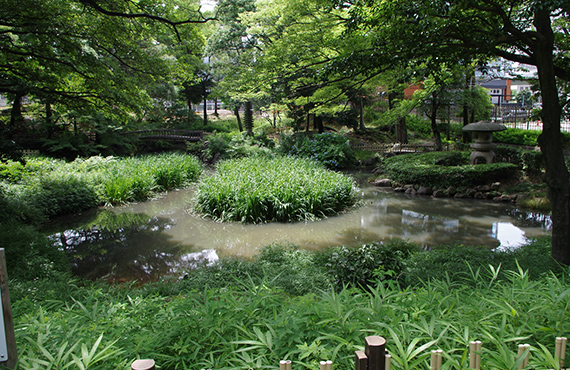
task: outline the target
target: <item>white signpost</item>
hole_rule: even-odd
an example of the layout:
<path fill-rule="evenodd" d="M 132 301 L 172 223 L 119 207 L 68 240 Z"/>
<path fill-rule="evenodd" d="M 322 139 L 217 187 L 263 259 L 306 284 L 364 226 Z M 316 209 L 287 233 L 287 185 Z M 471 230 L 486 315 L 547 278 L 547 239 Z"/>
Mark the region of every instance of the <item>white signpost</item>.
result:
<path fill-rule="evenodd" d="M 14 327 L 9 294 L 8 285 L 8 277 L 6 268 L 5 253 L 4 249 L 0 248 L 0 322 L 0 367 L 13 369 L 16 368 L 17 362 L 17 350 L 14 331 Z"/>

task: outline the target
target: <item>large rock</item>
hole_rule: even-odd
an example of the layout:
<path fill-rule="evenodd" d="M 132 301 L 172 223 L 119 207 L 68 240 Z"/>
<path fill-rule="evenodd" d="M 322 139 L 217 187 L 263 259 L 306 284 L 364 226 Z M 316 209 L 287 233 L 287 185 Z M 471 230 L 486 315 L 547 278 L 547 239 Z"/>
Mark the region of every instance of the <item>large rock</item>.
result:
<path fill-rule="evenodd" d="M 391 187 L 392 185 L 392 181 L 389 179 L 386 178 L 382 179 L 376 179 L 373 184 L 377 187 Z"/>
<path fill-rule="evenodd" d="M 418 194 L 425 195 L 431 195 L 433 194 L 433 190 L 432 187 L 428 187 L 420 186 L 417 192 Z"/>
<path fill-rule="evenodd" d="M 436 197 L 444 197 L 445 195 L 445 191 L 442 189 L 437 189 L 433 192 L 433 196 Z"/>

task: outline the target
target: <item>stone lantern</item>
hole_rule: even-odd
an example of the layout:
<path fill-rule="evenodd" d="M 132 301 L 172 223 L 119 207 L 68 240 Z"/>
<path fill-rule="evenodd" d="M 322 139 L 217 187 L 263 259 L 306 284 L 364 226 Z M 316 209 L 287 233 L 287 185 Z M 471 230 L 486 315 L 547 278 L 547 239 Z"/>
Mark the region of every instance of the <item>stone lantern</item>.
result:
<path fill-rule="evenodd" d="M 498 146 L 492 142 L 492 133 L 496 131 L 503 131 L 507 128 L 503 125 L 488 121 L 480 121 L 463 126 L 463 130 L 472 132 L 474 142 L 470 145 L 475 151 L 471 154 L 469 162 L 471 165 L 481 163 L 485 163 L 489 164 L 494 162 L 495 154 L 492 150 Z"/>

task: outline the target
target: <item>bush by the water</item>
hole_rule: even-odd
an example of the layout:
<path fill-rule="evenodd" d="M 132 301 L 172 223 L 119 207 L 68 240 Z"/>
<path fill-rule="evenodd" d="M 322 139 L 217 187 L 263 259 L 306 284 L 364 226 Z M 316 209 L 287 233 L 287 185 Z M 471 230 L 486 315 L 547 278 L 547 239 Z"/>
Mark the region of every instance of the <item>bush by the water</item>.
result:
<path fill-rule="evenodd" d="M 348 168 L 355 164 L 356 159 L 353 151 L 349 143 L 344 135 L 332 133 L 326 133 L 310 135 L 306 135 L 302 133 L 297 133 L 293 135 L 282 135 L 279 142 L 278 153 L 288 155 L 315 160 L 330 168 Z"/>
<path fill-rule="evenodd" d="M 220 162 L 217 166 L 218 174 L 204 179 L 199 183 L 196 198 L 196 211 L 214 219 L 222 221 L 236 221 L 249 223 L 280 222 L 287 222 L 318 219 L 336 214 L 354 205 L 358 199 L 353 179 L 345 175 L 328 170 L 314 161 L 289 157 L 280 157 L 272 159 L 254 157 Z"/>
<path fill-rule="evenodd" d="M 28 158 L 25 165 L 18 162 L 8 161 L 0 162 L 0 203 L 3 213 L 0 218 L 15 219 L 27 222 L 40 222 L 50 217 L 81 211 L 106 203 L 114 204 L 123 202 L 144 200 L 157 192 L 184 186 L 198 179 L 202 171 L 202 166 L 198 159 L 192 156 L 177 154 L 162 154 L 153 156 L 120 158 L 95 156 L 85 159 L 77 159 L 71 162 L 61 160 L 38 157 Z"/>
<path fill-rule="evenodd" d="M 404 184 L 419 184 L 424 186 L 428 186 L 446 188 L 450 186 L 463 187 L 482 184 L 510 179 L 516 176 L 518 169 L 517 165 L 509 163 L 499 163 L 472 165 L 452 165 L 436 164 L 438 160 L 445 158 L 450 154 L 439 152 L 431 152 L 433 153 L 412 154 L 408 154 L 391 157 L 386 159 L 384 170 L 387 174 L 389 178 L 396 182 Z M 454 157 L 451 161 L 456 161 Z"/>

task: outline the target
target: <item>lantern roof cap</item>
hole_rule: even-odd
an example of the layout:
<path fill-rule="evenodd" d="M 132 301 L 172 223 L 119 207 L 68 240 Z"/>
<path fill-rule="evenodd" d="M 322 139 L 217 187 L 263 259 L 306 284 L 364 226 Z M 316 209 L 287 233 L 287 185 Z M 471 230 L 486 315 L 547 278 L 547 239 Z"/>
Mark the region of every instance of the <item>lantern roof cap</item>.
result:
<path fill-rule="evenodd" d="M 462 128 L 465 131 L 474 131 L 487 132 L 502 131 L 507 129 L 507 127 L 501 124 L 489 121 L 478 121 L 480 122 L 475 122 L 467 125 Z"/>

